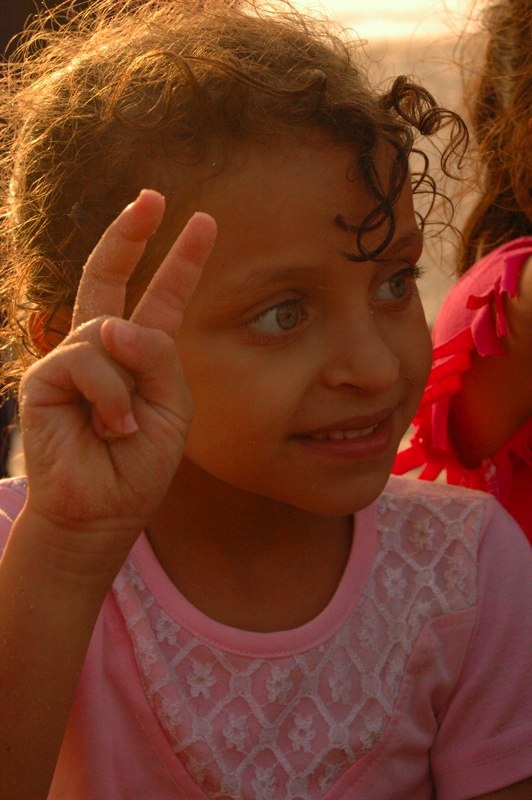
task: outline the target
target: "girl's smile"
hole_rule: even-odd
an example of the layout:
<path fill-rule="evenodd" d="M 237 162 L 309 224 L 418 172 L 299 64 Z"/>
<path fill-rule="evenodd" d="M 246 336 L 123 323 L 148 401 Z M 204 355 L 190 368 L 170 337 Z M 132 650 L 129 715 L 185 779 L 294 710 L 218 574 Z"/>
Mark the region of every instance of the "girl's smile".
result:
<path fill-rule="evenodd" d="M 388 409 L 370 416 L 354 418 L 341 422 L 337 422 L 327 427 L 297 436 L 301 443 L 317 454 L 350 459 L 354 461 L 365 461 L 380 456 L 389 448 L 393 434 L 392 416 L 396 409 Z"/>
<path fill-rule="evenodd" d="M 196 408 L 185 454 L 199 467 L 226 484 L 229 504 L 232 487 L 319 514 L 345 515 L 367 505 L 378 495 L 387 479 L 399 442 L 415 411 L 424 386 L 430 362 L 430 341 L 415 283 L 422 242 L 414 216 L 410 186 L 405 187 L 396 205 L 396 234 L 380 258 L 356 263 L 348 258 L 355 250 L 355 236 L 338 223 L 338 217 L 358 225 L 375 202 L 367 193 L 362 180 L 353 179 L 353 155 L 347 147 L 322 142 L 306 146 L 286 144 L 281 150 L 251 149 L 238 169 L 228 168 L 208 185 L 196 203 L 218 221 L 218 239 L 195 294 L 187 309 L 177 343 Z M 377 247 L 384 235 L 378 229 L 368 244 Z"/>

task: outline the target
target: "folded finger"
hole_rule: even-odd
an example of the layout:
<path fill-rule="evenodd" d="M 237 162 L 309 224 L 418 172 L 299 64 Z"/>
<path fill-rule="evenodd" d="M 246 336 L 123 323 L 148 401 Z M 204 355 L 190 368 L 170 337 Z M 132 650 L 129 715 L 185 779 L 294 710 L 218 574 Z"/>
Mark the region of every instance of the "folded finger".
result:
<path fill-rule="evenodd" d="M 123 312 L 127 282 L 143 253 L 148 240 L 158 227 L 163 216 L 165 205 L 163 196 L 152 190 L 143 190 L 132 204 L 126 207 L 106 230 L 86 262 L 78 290 L 73 316 L 73 324 L 74 328 L 96 317 L 104 315 L 121 316 Z"/>
<path fill-rule="evenodd" d="M 110 359 L 106 353 L 89 342 L 77 342 L 59 348 L 32 368 L 31 393 L 25 390 L 30 378 L 25 381 L 23 395 L 24 419 L 31 421 L 32 416 L 49 407 L 70 409 L 83 416 L 85 403 L 92 407 L 92 418 L 99 422 L 94 431 L 101 438 L 115 438 L 133 433 L 138 427 L 132 413 L 131 393 L 133 386 L 133 379 L 129 373 Z"/>
<path fill-rule="evenodd" d="M 110 318 L 103 323 L 100 333 L 102 343 L 113 360 L 133 376 L 136 394 L 152 407 L 157 408 L 159 412 L 168 412 L 174 420 L 179 419 L 184 424 L 189 424 L 192 414 L 192 403 L 180 364 L 176 346 L 172 338 L 163 332 L 116 318 Z"/>

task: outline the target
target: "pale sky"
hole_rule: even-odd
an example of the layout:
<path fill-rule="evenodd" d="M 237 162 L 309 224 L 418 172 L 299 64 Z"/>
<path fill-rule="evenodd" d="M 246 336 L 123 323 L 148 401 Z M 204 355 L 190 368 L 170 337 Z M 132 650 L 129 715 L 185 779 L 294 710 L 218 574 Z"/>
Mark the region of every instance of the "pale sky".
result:
<path fill-rule="evenodd" d="M 466 22 L 467 14 L 471 4 L 470 0 L 296 0 L 297 5 L 312 9 L 324 8 L 328 15 L 335 17 L 344 25 L 354 28 L 360 36 L 371 40 L 377 38 L 401 38 L 424 37 L 429 38 L 454 35 L 462 30 Z"/>

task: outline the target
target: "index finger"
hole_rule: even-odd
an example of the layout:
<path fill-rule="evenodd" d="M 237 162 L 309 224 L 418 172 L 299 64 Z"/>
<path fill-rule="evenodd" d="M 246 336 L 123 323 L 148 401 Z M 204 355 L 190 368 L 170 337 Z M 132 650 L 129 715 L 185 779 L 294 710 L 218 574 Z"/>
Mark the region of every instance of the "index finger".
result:
<path fill-rule="evenodd" d="M 184 310 L 198 282 L 203 267 L 212 249 L 216 236 L 216 222 L 210 215 L 197 211 L 189 220 L 172 246 L 138 303 L 131 316 L 131 321 L 146 327 L 160 329 L 173 338 L 179 329 Z"/>
<path fill-rule="evenodd" d="M 158 227 L 164 213 L 165 203 L 163 196 L 153 190 L 142 190 L 134 202 L 124 209 L 105 231 L 86 262 L 77 292 L 72 321 L 73 329 L 98 316 L 123 316 L 127 282 L 144 252 L 148 240 Z"/>

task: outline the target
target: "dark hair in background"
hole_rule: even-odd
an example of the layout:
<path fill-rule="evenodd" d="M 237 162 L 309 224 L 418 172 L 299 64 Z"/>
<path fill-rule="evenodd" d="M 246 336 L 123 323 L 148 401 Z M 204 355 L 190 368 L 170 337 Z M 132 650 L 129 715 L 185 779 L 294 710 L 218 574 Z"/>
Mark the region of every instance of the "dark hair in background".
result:
<path fill-rule="evenodd" d="M 460 161 L 468 137 L 463 121 L 454 113 L 439 107 L 429 92 L 403 76 L 376 92 L 365 75 L 367 58 L 359 41 L 348 44 L 323 20 L 309 19 L 284 2 L 268 5 L 228 0 L 96 0 L 73 15 L 71 2 L 60 4 L 56 12 L 36 21 L 27 35 L 27 41 L 6 67 L 0 98 L 8 117 L 0 142 L 3 271 L 0 277 L 10 320 L 4 343 L 14 355 L 3 371 L 13 384 L 36 355 L 30 324 L 36 313 L 49 322 L 60 305 L 72 306 L 84 262 L 108 224 L 143 187 L 155 188 L 167 197 L 167 211 L 160 230 L 150 243 L 131 283 L 144 280 L 176 234 L 175 219 L 194 191 L 194 179 L 220 173 L 232 153 L 251 144 L 277 148 L 284 137 L 344 144 L 352 149 L 356 180 L 362 178 L 376 203 L 359 227 L 353 227 L 353 261 L 379 255 L 395 234 L 394 204 L 406 180 L 412 180 L 414 193 L 428 195 L 429 212 L 438 191 L 427 154 L 418 145 L 420 138 L 447 131 L 448 144 L 437 152 L 437 168 L 449 174 L 453 161 Z M 383 144 L 392 157 L 386 177 L 377 173 L 376 154 Z M 381 244 L 371 253 L 365 246 L 367 233 L 382 230 Z M 411 156 L 417 157 L 417 168 L 410 174 Z"/>
<path fill-rule="evenodd" d="M 36 3 L 32 0 L 0 0 L 0 52 L 2 56 L 8 53 L 13 49 L 10 43 L 13 38 L 21 32 L 26 21 L 36 10 Z"/>
<path fill-rule="evenodd" d="M 64 0 L 0 0 L 0 53 L 2 57 L 7 57 L 16 48 L 17 38 L 28 21 L 37 14 L 48 9 L 52 9 L 61 4 Z M 91 0 L 75 0 L 71 8 L 79 8 L 83 5 L 87 5 Z"/>
<path fill-rule="evenodd" d="M 36 10 L 35 0 L 0 0 L 0 60 L 5 59 L 14 47 L 14 37 L 22 31 L 25 23 Z M 5 477 L 8 473 L 8 463 L 11 440 L 11 434 L 16 414 L 16 402 L 11 392 L 6 392 L 0 402 L 0 477 Z M 0 309 L 0 328 L 4 323 L 4 313 Z"/>
<path fill-rule="evenodd" d="M 468 60 L 468 52 L 474 53 L 472 64 L 467 67 L 471 77 L 466 77 L 465 104 L 468 109 L 477 165 L 477 184 L 480 194 L 463 228 L 464 239 L 458 270 L 461 275 L 478 259 L 498 246 L 515 238 L 532 233 L 532 44 L 532 8 L 529 0 L 499 0 L 482 7 L 480 17 L 480 33 L 462 43 L 463 52 Z"/>

